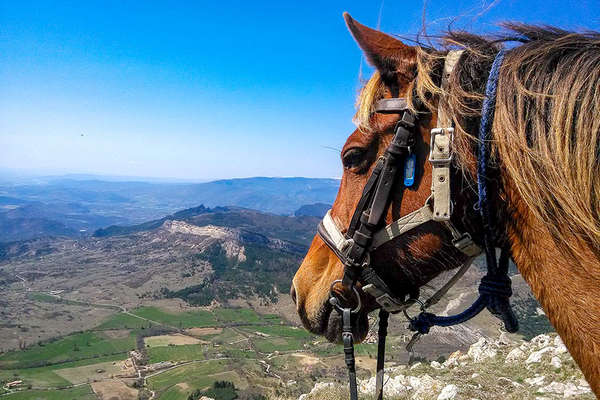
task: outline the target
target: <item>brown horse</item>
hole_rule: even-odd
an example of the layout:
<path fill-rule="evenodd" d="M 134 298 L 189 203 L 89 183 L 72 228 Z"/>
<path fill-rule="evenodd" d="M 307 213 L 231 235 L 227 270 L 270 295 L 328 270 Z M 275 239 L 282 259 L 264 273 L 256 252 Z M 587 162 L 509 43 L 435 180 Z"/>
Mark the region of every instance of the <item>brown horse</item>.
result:
<path fill-rule="evenodd" d="M 498 233 L 510 247 L 514 261 L 587 379 L 596 395 L 600 396 L 600 172 L 600 33 L 573 33 L 554 28 L 514 24 L 507 25 L 508 35 L 493 39 L 463 32 L 447 34 L 443 50 L 422 46 L 409 46 L 393 37 L 361 25 L 345 14 L 346 24 L 376 71 L 360 93 L 355 121 L 358 127 L 348 138 L 341 152 L 344 171 L 339 191 L 330 213 L 341 231 L 347 227 L 375 162 L 391 141 L 399 115 L 374 113 L 374 103 L 383 98 L 407 97 L 418 120 L 419 138 L 414 150 L 417 155 L 417 182 L 399 198 L 393 196 L 386 220 L 387 224 L 421 207 L 430 195 L 432 168 L 427 161 L 431 129 L 436 126 L 439 98 L 445 99 L 441 105 L 452 116 L 455 130 L 451 193 L 453 202 L 452 223 L 481 243 L 482 234 L 474 206 L 477 201 L 475 178 L 476 168 L 476 134 L 479 124 L 484 89 L 492 61 L 504 42 L 517 39 L 521 44 L 507 51 L 500 73 L 492 135 L 493 160 L 500 177 L 492 189 L 497 212 Z M 398 297 L 403 298 L 445 270 L 454 269 L 464 261 L 464 256 L 452 246 L 449 232 L 438 222 L 431 221 L 382 246 L 371 254 L 371 264 Z M 343 267 L 335 255 L 317 235 L 293 280 L 292 294 L 302 321 L 307 329 L 335 341 L 340 339 L 340 319 L 328 302 L 331 282 L 342 277 Z M 378 307 L 373 298 L 360 290 L 363 306 L 354 328 L 355 338 L 364 339 L 368 329 L 367 313 Z M 442 90 L 440 76 L 449 47 L 465 49 L 448 80 L 447 90 Z M 353 298 L 339 286 L 340 296 Z"/>

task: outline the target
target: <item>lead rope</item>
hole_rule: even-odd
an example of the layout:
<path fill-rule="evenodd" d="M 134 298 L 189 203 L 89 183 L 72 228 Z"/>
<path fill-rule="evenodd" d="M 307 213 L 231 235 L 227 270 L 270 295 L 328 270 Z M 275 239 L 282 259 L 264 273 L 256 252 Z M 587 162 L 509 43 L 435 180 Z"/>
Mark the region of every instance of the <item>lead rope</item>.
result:
<path fill-rule="evenodd" d="M 356 374 L 356 366 L 354 348 L 354 341 L 352 329 L 352 314 L 356 314 L 360 309 L 360 301 L 358 307 L 353 310 L 348 307 L 341 307 L 337 298 L 333 292 L 331 294 L 330 303 L 342 318 L 342 338 L 344 349 L 345 362 L 348 372 L 350 400 L 358 400 L 358 392 Z M 378 341 L 378 346 L 376 374 L 376 400 L 383 400 L 385 349 L 388 324 L 389 314 L 386 310 L 380 309 L 379 316 Z M 358 299 L 359 298 L 355 288 L 354 289 Z M 340 281 L 335 281 L 333 285 Z"/>
<path fill-rule="evenodd" d="M 385 350 L 387 331 L 388 325 L 389 313 L 383 309 L 380 309 L 379 314 L 378 343 L 377 363 L 376 376 L 376 400 L 383 400 L 384 372 L 385 354 Z"/>
<path fill-rule="evenodd" d="M 347 367 L 349 378 L 349 382 L 350 400 L 358 400 L 355 362 L 354 347 L 351 318 L 351 308 L 341 308 L 342 320 L 342 338 L 344 347 L 345 361 Z"/>

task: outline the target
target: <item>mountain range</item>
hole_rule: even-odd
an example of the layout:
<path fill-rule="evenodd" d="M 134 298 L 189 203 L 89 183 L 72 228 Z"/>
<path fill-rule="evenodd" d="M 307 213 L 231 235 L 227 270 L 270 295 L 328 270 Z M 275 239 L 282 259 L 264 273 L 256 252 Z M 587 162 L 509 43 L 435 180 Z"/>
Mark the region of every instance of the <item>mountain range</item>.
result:
<path fill-rule="evenodd" d="M 275 178 L 257 177 L 253 178 L 223 180 L 201 183 L 145 182 L 63 178 L 47 178 L 17 182 L 0 182 L 0 242 L 6 242 L 52 236 L 81 237 L 90 235 L 95 231 L 112 225 L 119 226 L 135 225 L 162 218 L 177 211 L 202 204 L 206 207 L 232 206 L 246 208 L 279 215 L 293 215 L 297 210 L 299 215 L 320 216 L 334 200 L 340 182 L 335 179 L 299 178 Z"/>

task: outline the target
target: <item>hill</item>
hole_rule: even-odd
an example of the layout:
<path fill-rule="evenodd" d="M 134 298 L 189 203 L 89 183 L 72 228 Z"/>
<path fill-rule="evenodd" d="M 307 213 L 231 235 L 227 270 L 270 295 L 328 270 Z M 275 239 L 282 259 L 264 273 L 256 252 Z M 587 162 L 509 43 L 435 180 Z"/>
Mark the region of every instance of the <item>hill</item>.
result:
<path fill-rule="evenodd" d="M 202 206 L 177 212 L 169 217 L 135 226 L 93 237 L 77 239 L 40 239 L 4 244 L 0 249 L 0 285 L 10 294 L 2 302 L 4 307 L 0 312 L 2 320 L 11 322 L 6 326 L 0 326 L 0 331 L 13 338 L 9 341 L 13 347 L 19 342 L 14 334 L 14 326 L 22 323 L 28 328 L 18 336 L 30 338 L 50 336 L 61 330 L 65 332 L 82 326 L 81 315 L 74 319 L 72 315 L 66 314 L 49 321 L 28 302 L 28 292 L 44 292 L 59 291 L 70 301 L 93 303 L 109 302 L 117 307 L 132 307 L 147 301 L 169 298 L 181 298 L 194 305 L 208 305 L 214 302 L 226 303 L 237 298 L 253 297 L 268 302 L 276 301 L 280 293 L 288 293 L 292 276 L 304 255 L 319 219 L 312 217 L 290 217 L 261 213 L 254 210 L 222 208 L 209 209 Z M 96 317 L 90 316 L 90 323 Z"/>

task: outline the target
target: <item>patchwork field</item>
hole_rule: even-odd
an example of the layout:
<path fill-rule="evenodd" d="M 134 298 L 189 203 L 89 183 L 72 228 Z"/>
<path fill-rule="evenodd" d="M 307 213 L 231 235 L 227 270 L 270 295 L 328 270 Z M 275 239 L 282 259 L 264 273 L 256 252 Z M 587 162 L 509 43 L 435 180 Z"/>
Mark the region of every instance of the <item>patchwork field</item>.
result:
<path fill-rule="evenodd" d="M 73 334 L 35 345 L 20 351 L 12 351 L 0 355 L 0 384 L 22 379 L 22 384 L 7 390 L 11 393 L 2 397 L 7 400 L 22 399 L 136 399 L 140 396 L 148 398 L 154 393 L 154 399 L 185 400 L 195 389 L 218 394 L 236 392 L 244 399 L 264 399 L 263 395 L 284 395 L 296 396 L 312 386 L 312 374 L 337 363 L 343 365 L 340 348 L 318 341 L 304 330 L 290 325 L 277 316 L 240 308 L 188 309 L 180 311 L 152 306 L 145 306 L 132 310 L 113 314 L 92 330 Z M 220 390 L 212 388 L 215 383 L 224 381 L 235 386 Z M 329 358 L 335 353 L 338 361 L 325 363 L 321 361 L 323 355 Z"/>
<path fill-rule="evenodd" d="M 55 373 L 73 384 L 86 383 L 95 380 L 104 380 L 109 379 L 117 375 L 129 373 L 130 374 L 134 372 L 133 369 L 127 369 L 121 368 L 122 363 L 115 361 L 107 362 L 69 368 L 62 368 L 55 371 Z"/>

